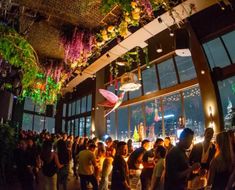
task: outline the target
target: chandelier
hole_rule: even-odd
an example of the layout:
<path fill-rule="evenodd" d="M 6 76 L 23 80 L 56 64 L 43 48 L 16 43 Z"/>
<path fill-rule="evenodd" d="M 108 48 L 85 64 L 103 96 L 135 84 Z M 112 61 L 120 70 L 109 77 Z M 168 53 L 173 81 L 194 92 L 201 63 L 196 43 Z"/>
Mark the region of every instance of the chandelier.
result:
<path fill-rule="evenodd" d="M 120 90 L 123 91 L 127 92 L 128 91 L 133 91 L 138 90 L 141 86 L 141 85 L 138 80 L 137 76 L 133 73 L 129 72 L 126 73 L 121 76 L 121 83 Z"/>

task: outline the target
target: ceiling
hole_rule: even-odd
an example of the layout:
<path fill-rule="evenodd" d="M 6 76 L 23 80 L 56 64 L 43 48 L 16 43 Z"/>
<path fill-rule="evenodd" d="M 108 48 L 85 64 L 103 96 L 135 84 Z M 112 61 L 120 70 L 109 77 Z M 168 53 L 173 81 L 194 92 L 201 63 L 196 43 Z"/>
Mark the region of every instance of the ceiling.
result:
<path fill-rule="evenodd" d="M 45 57 L 57 59 L 64 59 L 64 50 L 62 46 L 59 42 L 60 32 L 62 28 L 68 25 L 76 26 L 92 30 L 99 30 L 103 26 L 112 23 L 116 22 L 119 17 L 121 13 L 120 9 L 116 6 L 107 14 L 102 14 L 100 7 L 101 0 L 88 0 L 90 1 L 82 0 L 32 0 L 2 0 L 0 6 L 1 11 L 4 16 L 7 9 L 6 15 L 8 20 L 13 18 L 18 21 L 19 28 L 19 32 L 25 36 L 25 37 L 34 48 L 38 54 L 40 58 L 45 58 Z"/>

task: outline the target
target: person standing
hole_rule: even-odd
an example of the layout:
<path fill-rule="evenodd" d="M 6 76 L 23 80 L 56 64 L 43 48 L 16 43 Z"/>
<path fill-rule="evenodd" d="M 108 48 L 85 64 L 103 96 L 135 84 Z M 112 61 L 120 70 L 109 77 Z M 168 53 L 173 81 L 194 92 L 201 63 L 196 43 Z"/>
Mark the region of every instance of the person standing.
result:
<path fill-rule="evenodd" d="M 113 167 L 111 185 L 111 190 L 129 190 L 131 189 L 129 185 L 129 171 L 128 166 L 124 158 L 126 156 L 128 152 L 127 144 L 125 142 L 121 141 L 122 142 L 118 142 L 117 147 L 117 151 L 113 161 Z"/>
<path fill-rule="evenodd" d="M 81 190 L 87 190 L 87 186 L 89 182 L 92 184 L 93 188 L 93 190 L 98 190 L 98 183 L 96 178 L 95 175 L 96 170 L 98 169 L 95 156 L 95 152 L 96 146 L 93 142 L 88 145 L 88 149 L 82 150 L 78 155 L 78 162 L 79 166 L 78 169 L 78 173 L 80 177 L 81 186 Z"/>
<path fill-rule="evenodd" d="M 189 149 L 189 148 L 192 143 L 194 133 L 191 129 L 187 128 L 185 128 L 180 135 L 179 142 L 175 147 L 173 147 L 167 155 L 166 160 L 166 167 L 165 180 L 164 189 L 167 190 L 171 190 L 175 189 L 180 190 L 186 190 L 187 186 L 188 178 L 192 172 L 192 171 L 196 170 L 200 168 L 200 164 L 199 163 L 195 163 L 190 167 L 188 158 L 186 155 L 186 150 Z"/>

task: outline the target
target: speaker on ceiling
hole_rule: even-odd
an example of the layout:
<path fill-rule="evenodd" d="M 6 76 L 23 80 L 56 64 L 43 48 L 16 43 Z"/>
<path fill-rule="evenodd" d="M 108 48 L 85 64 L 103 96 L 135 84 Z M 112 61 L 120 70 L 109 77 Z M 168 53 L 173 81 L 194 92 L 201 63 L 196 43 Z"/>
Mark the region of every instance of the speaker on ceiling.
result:
<path fill-rule="evenodd" d="M 175 31 L 175 53 L 179 56 L 191 56 L 190 45 L 189 33 L 188 33 L 187 29 L 181 28 L 176 30 Z"/>
<path fill-rule="evenodd" d="M 14 98 L 13 94 L 7 91 L 5 91 L 1 90 L 0 93 L 0 107 L 1 105 L 0 114 L 0 119 L 7 120 L 11 120 L 13 104 L 13 100 Z"/>
<path fill-rule="evenodd" d="M 53 113 L 54 111 L 53 106 L 55 105 L 47 105 L 46 108 L 46 116 L 51 117 L 55 116 L 54 115 Z"/>

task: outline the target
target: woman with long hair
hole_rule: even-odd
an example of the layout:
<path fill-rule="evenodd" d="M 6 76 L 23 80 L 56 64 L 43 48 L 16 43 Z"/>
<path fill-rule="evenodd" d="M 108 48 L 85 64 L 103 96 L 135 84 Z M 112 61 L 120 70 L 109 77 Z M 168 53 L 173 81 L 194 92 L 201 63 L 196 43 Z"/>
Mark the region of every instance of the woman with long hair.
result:
<path fill-rule="evenodd" d="M 42 190 L 57 190 L 57 169 L 59 169 L 64 166 L 60 164 L 57 153 L 53 151 L 53 146 L 51 141 L 48 140 L 43 143 L 42 151 L 40 157 L 42 161 L 42 185 L 41 183 Z"/>
<path fill-rule="evenodd" d="M 230 176 L 234 168 L 233 167 L 232 162 L 233 164 L 232 157 L 232 150 L 231 143 L 229 138 L 229 134 L 226 132 L 222 132 L 217 135 L 216 140 L 216 146 L 217 152 L 214 158 L 212 159 L 209 170 L 208 181 L 207 186 L 213 190 L 220 190 L 225 189 L 228 182 Z"/>

